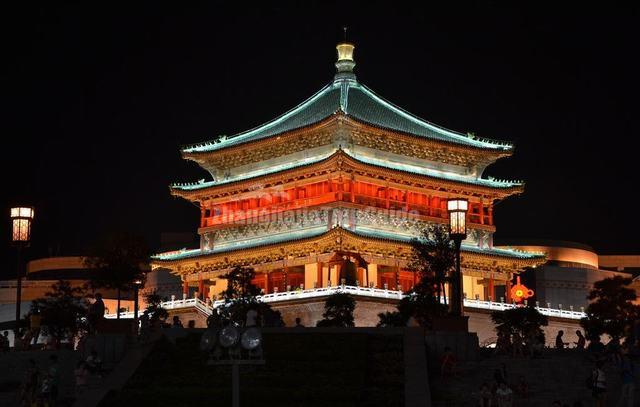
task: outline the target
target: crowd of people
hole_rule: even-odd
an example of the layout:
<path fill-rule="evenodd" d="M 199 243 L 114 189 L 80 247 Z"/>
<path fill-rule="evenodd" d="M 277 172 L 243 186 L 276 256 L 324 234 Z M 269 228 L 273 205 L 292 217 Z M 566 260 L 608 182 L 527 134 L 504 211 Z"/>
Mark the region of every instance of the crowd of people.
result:
<path fill-rule="evenodd" d="M 618 401 L 618 406 L 634 406 L 635 383 L 637 378 L 636 368 L 632 356 L 635 347 L 626 344 L 622 345 L 619 338 L 612 338 L 605 346 L 598 337 L 591 338 L 587 344 L 587 340 L 580 330 L 576 331 L 577 340 L 571 344 L 564 339 L 564 333 L 561 329 L 557 334 L 552 348 L 557 352 L 579 352 L 594 365 L 590 372 L 585 372 L 585 392 L 590 392 L 596 406 L 607 406 L 608 383 L 606 370 L 620 375 L 622 386 L 619 393 L 610 398 Z M 500 368 L 495 370 L 492 381 L 483 382 L 477 393 L 478 404 L 482 407 L 510 407 L 514 405 L 514 400 L 518 398 L 527 398 L 529 394 L 529 387 L 524 376 L 520 376 L 517 381 L 508 382 L 507 364 L 502 363 Z M 525 335 L 505 333 L 501 332 L 498 336 L 496 346 L 493 355 L 499 355 L 517 358 L 522 357 L 538 358 L 544 357 L 545 343 L 544 335 Z M 455 375 L 455 367 L 457 363 L 455 357 L 449 348 L 445 348 L 441 361 L 441 374 L 444 378 Z M 571 404 L 565 404 L 558 401 L 553 406 L 567 407 L 571 405 L 575 407 L 582 406 L 581 401 L 575 401 Z"/>
<path fill-rule="evenodd" d="M 46 366 L 39 367 L 34 359 L 29 359 L 19 391 L 19 402 L 21 406 L 28 407 L 54 407 L 58 404 L 61 373 L 57 354 L 52 354 L 49 358 L 49 364 Z M 101 359 L 96 351 L 92 350 L 89 356 L 84 360 L 78 361 L 73 372 L 75 380 L 76 397 L 82 395 L 87 388 L 91 377 L 102 378 L 104 371 Z"/>
<path fill-rule="evenodd" d="M 25 371 L 19 394 L 20 406 L 39 406 L 55 407 L 58 397 L 60 381 L 60 372 L 57 355 L 53 354 L 49 358 L 49 365 L 42 368 L 38 367 L 34 359 L 29 359 L 27 368 Z"/>

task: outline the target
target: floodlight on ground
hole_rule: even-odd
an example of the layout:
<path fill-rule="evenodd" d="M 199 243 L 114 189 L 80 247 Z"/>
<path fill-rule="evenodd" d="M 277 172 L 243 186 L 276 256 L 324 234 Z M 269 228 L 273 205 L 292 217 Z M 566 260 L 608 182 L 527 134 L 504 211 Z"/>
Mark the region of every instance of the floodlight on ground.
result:
<path fill-rule="evenodd" d="M 212 350 L 216 343 L 217 337 L 217 330 L 211 329 L 207 329 L 203 334 L 201 338 L 200 345 L 200 349 L 203 351 L 208 351 Z"/>
<path fill-rule="evenodd" d="M 241 344 L 244 349 L 249 350 L 253 350 L 260 346 L 262 341 L 261 333 L 258 328 L 253 327 L 247 329 L 242 335 L 241 340 Z"/>
<path fill-rule="evenodd" d="M 233 346 L 237 344 L 240 338 L 240 334 L 237 328 L 231 325 L 223 328 L 220 333 L 218 340 L 221 346 L 228 348 Z"/>

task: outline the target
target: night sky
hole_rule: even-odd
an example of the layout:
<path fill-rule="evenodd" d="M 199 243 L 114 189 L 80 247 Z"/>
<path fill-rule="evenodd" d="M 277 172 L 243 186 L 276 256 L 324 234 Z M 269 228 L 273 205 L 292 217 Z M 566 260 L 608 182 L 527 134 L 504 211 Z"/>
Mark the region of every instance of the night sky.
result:
<path fill-rule="evenodd" d="M 506 9 L 485 1 L 449 9 L 424 8 L 392 2 L 370 2 L 349 8 L 340 3 L 309 4 L 256 9 L 211 2 L 197 6 L 178 1 L 166 6 L 153 2 L 119 8 L 108 2 L 104 8 L 31 3 L 2 11 L 2 86 L 3 190 L 0 208 L 6 208 L 6 221 L 2 223 L 1 276 L 12 275 L 8 209 L 12 203 L 32 203 L 37 211 L 29 257 L 81 254 L 102 233 L 123 228 L 144 234 L 155 249 L 161 232 L 195 232 L 200 211 L 186 201 L 169 196 L 170 182 L 194 181 L 208 174 L 179 156 L 179 146 L 242 131 L 269 120 L 305 100 L 333 78 L 336 44 L 342 37 L 342 25 L 349 25 L 349 40 L 356 44 L 357 78 L 385 98 L 415 114 L 447 128 L 516 143 L 516 154 L 491 166 L 484 174 L 526 181 L 525 194 L 499 203 L 496 208 L 497 238 L 547 238 L 581 242 L 607 253 L 639 253 L 638 189 L 638 42 L 640 27 L 637 9 L 543 9 Z"/>

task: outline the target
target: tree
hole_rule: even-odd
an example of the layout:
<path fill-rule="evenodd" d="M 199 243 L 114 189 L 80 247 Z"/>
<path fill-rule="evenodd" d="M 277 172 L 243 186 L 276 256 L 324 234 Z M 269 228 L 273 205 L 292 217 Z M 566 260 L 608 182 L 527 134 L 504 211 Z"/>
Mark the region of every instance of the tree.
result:
<path fill-rule="evenodd" d="M 587 316 L 581 319 L 580 323 L 589 338 L 598 337 L 603 334 L 607 334 L 613 338 L 619 339 L 625 335 L 626 331 L 640 316 L 640 306 L 633 304 L 637 297 L 635 291 L 628 286 L 632 283 L 632 279 L 618 276 L 597 281 L 587 297 L 591 302 L 587 307 L 585 312 Z"/>
<path fill-rule="evenodd" d="M 135 281 L 140 281 L 139 289 L 144 286 L 145 276 L 145 271 L 148 267 L 149 259 L 149 250 L 143 238 L 127 233 L 116 233 L 110 235 L 92 250 L 89 257 L 85 258 L 85 266 L 96 270 L 97 276 L 89 282 L 90 288 L 108 288 L 117 290 L 117 318 L 120 319 L 120 311 L 121 291 L 131 291 Z"/>
<path fill-rule="evenodd" d="M 491 313 L 491 318 L 496 326 L 496 332 L 501 332 L 510 335 L 517 333 L 523 338 L 533 334 L 537 337 L 544 334 L 542 328 L 548 325 L 548 318 L 540 313 L 538 310 L 530 306 L 523 306 L 500 311 L 495 311 Z"/>
<path fill-rule="evenodd" d="M 323 314 L 323 319 L 316 324 L 317 327 L 354 327 L 354 319 L 353 314 L 355 307 L 355 300 L 351 295 L 338 292 L 328 297 L 325 302 L 325 310 Z"/>
<path fill-rule="evenodd" d="M 36 299 L 32 302 L 31 309 L 33 313 L 37 309 L 41 315 L 42 333 L 55 339 L 57 343 L 66 340 L 71 341 L 86 331 L 86 324 L 84 319 L 87 310 L 83 287 L 72 287 L 69 281 L 60 280 L 52 286 L 52 291 L 45 293 L 45 297 Z"/>
<path fill-rule="evenodd" d="M 440 303 L 446 282 L 450 281 L 451 273 L 455 270 L 456 260 L 456 252 L 446 227 L 442 225 L 430 225 L 423 229 L 419 238 L 414 238 L 411 242 L 413 257 L 410 263 L 409 268 L 418 274 L 420 283 L 424 285 L 423 289 L 427 289 L 427 284 L 435 288 L 435 295 L 438 303 Z"/>
<path fill-rule="evenodd" d="M 401 299 L 397 306 L 398 311 L 382 313 L 378 314 L 379 320 L 378 327 L 401 327 L 406 326 L 410 318 L 413 317 L 419 325 L 428 329 L 433 329 L 433 318 L 445 316 L 447 312 L 447 306 L 438 302 L 432 292 L 423 292 L 414 289 L 408 293 L 403 299 Z"/>
<path fill-rule="evenodd" d="M 267 326 L 284 326 L 280 312 L 272 309 L 270 305 L 260 301 L 257 297 L 261 294 L 261 289 L 253 284 L 255 276 L 255 271 L 251 268 L 238 266 L 231 269 L 228 273 L 219 277 L 227 280 L 227 287 L 221 294 L 226 303 L 221 307 L 209 319 L 207 324 L 216 326 L 221 325 L 223 319 L 229 319 L 237 323 L 242 323 L 245 321 L 247 312 L 251 309 L 257 310 L 259 320 L 258 323 Z"/>
<path fill-rule="evenodd" d="M 417 274 L 419 278 L 417 283 L 398 304 L 398 311 L 378 314 L 379 320 L 378 327 L 406 326 L 410 318 L 414 318 L 419 325 L 428 329 L 433 329 L 433 318 L 447 315 L 447 306 L 441 302 L 445 282 L 449 281 L 449 274 L 455 269 L 455 249 L 444 226 L 432 225 L 422 229 L 420 238 L 413 239 L 411 243 L 413 255 L 409 268 Z"/>
<path fill-rule="evenodd" d="M 162 321 L 168 319 L 168 313 L 166 309 L 161 306 L 162 298 L 154 291 L 145 295 L 145 301 L 147 305 L 146 311 L 150 314 L 150 322 L 153 327 L 157 321 Z"/>

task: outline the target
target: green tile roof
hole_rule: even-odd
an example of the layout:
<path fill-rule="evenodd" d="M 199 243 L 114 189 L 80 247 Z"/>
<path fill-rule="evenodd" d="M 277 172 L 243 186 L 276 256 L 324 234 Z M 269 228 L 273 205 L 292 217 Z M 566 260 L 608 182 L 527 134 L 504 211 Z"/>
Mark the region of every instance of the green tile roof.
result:
<path fill-rule="evenodd" d="M 524 185 L 522 181 L 499 180 L 492 178 L 481 178 L 444 171 L 432 169 L 404 163 L 394 162 L 370 156 L 361 156 L 345 148 L 343 152 L 350 157 L 359 162 L 379 167 L 402 171 L 407 173 L 427 176 L 433 178 L 463 183 L 471 185 L 499 188 L 510 188 Z M 185 191 L 201 190 L 211 187 L 223 185 L 239 181 L 245 181 L 253 178 L 257 178 L 287 170 L 317 163 L 327 159 L 339 150 L 335 149 L 330 152 L 315 156 L 309 157 L 302 160 L 287 162 L 273 166 L 256 170 L 217 180 L 206 181 L 203 179 L 197 182 L 191 183 L 177 183 L 170 185 L 173 189 Z"/>
<path fill-rule="evenodd" d="M 253 129 L 229 137 L 223 136 L 218 139 L 185 147 L 182 151 L 186 153 L 207 152 L 273 136 L 314 124 L 340 111 L 357 120 L 374 126 L 430 139 L 466 146 L 501 151 L 511 150 L 513 146 L 509 143 L 480 139 L 473 136 L 449 130 L 431 123 L 407 112 L 377 95 L 352 77 L 342 77 L 338 75 L 335 80 L 298 106 L 275 119 Z"/>
<path fill-rule="evenodd" d="M 282 244 L 298 240 L 310 238 L 319 237 L 329 232 L 324 227 L 301 230 L 275 236 L 266 236 L 242 241 L 217 247 L 209 251 L 197 249 L 185 249 L 178 251 L 162 253 L 152 256 L 152 259 L 158 261 L 172 261 L 205 257 L 209 255 L 224 253 L 274 244 Z M 463 252 L 468 252 L 508 258 L 523 259 L 521 260 L 544 258 L 543 254 L 525 252 L 512 249 L 496 248 L 481 248 L 463 243 L 461 247 Z M 390 240 L 405 243 L 409 243 L 412 238 L 405 235 L 397 234 L 390 231 L 378 230 L 366 228 L 357 228 L 356 231 L 347 231 L 358 236 L 380 239 Z"/>

